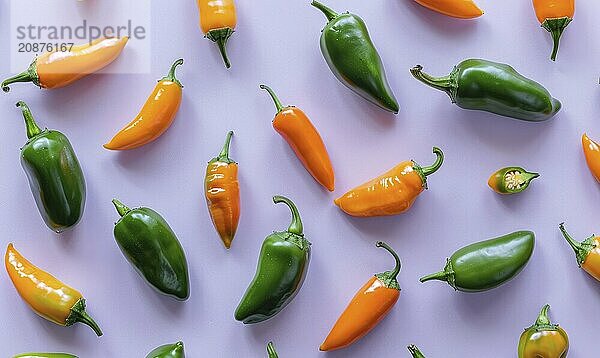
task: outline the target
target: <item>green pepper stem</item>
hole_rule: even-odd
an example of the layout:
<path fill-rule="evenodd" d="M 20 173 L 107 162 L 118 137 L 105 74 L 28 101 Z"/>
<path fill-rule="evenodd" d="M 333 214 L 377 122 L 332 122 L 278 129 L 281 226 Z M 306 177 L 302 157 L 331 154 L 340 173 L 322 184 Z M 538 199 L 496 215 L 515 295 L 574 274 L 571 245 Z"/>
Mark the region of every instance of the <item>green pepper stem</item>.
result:
<path fill-rule="evenodd" d="M 413 344 L 412 344 L 407 347 L 407 348 L 413 357 L 414 358 L 425 358 L 425 357 L 418 347 L 417 347 Z"/>
<path fill-rule="evenodd" d="M 397 277 L 401 269 L 401 262 L 396 252 L 387 244 L 384 242 L 380 241 L 376 243 L 376 247 L 384 248 L 386 250 L 394 257 L 395 261 L 395 266 L 393 270 L 392 270 L 390 274 L 390 278 L 395 280 Z"/>
<path fill-rule="evenodd" d="M 452 74 L 442 77 L 434 77 L 422 71 L 423 67 L 421 65 L 417 65 L 410 70 L 411 74 L 417 79 L 427 85 L 433 88 L 446 92 L 453 102 L 455 101 L 454 96 L 454 79 L 452 78 Z"/>
<path fill-rule="evenodd" d="M 327 18 L 328 21 L 330 21 L 334 19 L 334 18 L 338 16 L 338 14 L 330 8 L 321 3 L 317 1 L 313 0 L 311 4 L 313 6 L 317 8 L 323 12 Z"/>
<path fill-rule="evenodd" d="M 2 90 L 9 93 L 10 89 L 9 85 L 13 83 L 22 82 L 35 82 L 35 77 L 32 76 L 29 69 L 5 80 L 1 83 Z"/>
<path fill-rule="evenodd" d="M 276 107 L 277 111 L 277 113 L 281 112 L 281 111 L 284 107 L 282 104 L 282 103 L 274 92 L 269 86 L 262 84 L 259 87 L 262 89 L 267 91 L 271 97 Z"/>
<path fill-rule="evenodd" d="M 125 216 L 127 213 L 131 211 L 132 210 L 117 199 L 113 199 L 112 202 L 114 205 L 118 213 L 121 217 Z"/>
<path fill-rule="evenodd" d="M 291 210 L 292 216 L 291 222 L 287 231 L 294 234 L 299 235 L 303 235 L 303 225 L 297 208 L 295 204 L 289 199 L 283 196 L 278 195 L 273 197 L 273 202 L 277 204 L 278 203 L 285 203 L 289 208 Z"/>
<path fill-rule="evenodd" d="M 231 66 L 226 50 L 226 46 L 229 38 L 230 38 L 234 31 L 232 28 L 226 27 L 224 28 L 220 28 L 209 31 L 206 35 L 207 38 L 216 43 L 218 47 L 224 63 L 227 69 L 231 67 Z"/>
<path fill-rule="evenodd" d="M 444 157 L 444 155 L 441 149 L 437 147 L 433 147 L 433 153 L 437 155 L 435 162 L 430 166 L 426 167 L 422 167 L 422 172 L 425 177 L 426 177 L 434 173 L 440 168 L 443 163 Z"/>
<path fill-rule="evenodd" d="M 177 59 L 172 65 L 167 75 L 158 81 L 171 81 L 177 83 L 179 86 L 183 88 L 183 86 L 180 81 L 176 78 L 176 68 L 184 63 L 184 59 Z"/>
<path fill-rule="evenodd" d="M 434 280 L 447 281 L 447 274 L 445 271 L 442 271 L 435 273 L 421 277 L 419 280 L 422 283 L 427 281 Z"/>
<path fill-rule="evenodd" d="M 95 321 L 89 316 L 85 310 L 85 301 L 82 297 L 71 309 L 70 314 L 67 319 L 65 323 L 66 326 L 69 326 L 77 322 L 85 324 L 89 326 L 98 336 L 102 336 L 103 332 Z"/>
<path fill-rule="evenodd" d="M 559 228 L 564 237 L 574 251 L 576 256 L 579 267 L 584 262 L 588 255 L 591 249 L 592 249 L 596 246 L 587 240 L 583 242 L 579 242 L 572 238 L 569 234 L 564 227 L 564 223 L 559 224 Z"/>
<path fill-rule="evenodd" d="M 31 112 L 27 104 L 23 101 L 16 102 L 16 106 L 21 108 L 22 112 L 25 122 L 26 126 L 27 136 L 29 139 L 41 133 L 42 131 L 35 121 Z"/>
<path fill-rule="evenodd" d="M 572 20 L 571 18 L 564 16 L 566 17 L 554 18 L 550 18 L 546 20 L 540 25 L 550 33 L 553 40 L 553 47 L 551 55 L 551 60 L 555 61 L 559 47 L 560 39 L 564 30 L 569 24 Z"/>
<path fill-rule="evenodd" d="M 555 29 L 550 32 L 553 40 L 553 48 L 550 59 L 553 61 L 556 61 L 556 58 L 559 48 L 560 39 L 564 30 L 564 28 L 560 28 L 562 29 Z"/>
<path fill-rule="evenodd" d="M 538 317 L 535 323 L 536 326 L 546 326 L 551 325 L 550 319 L 549 319 L 548 315 L 548 311 L 550 307 L 550 305 L 549 304 L 545 304 L 542 308 Z"/>
<path fill-rule="evenodd" d="M 229 131 L 227 134 L 225 142 L 223 147 L 217 158 L 217 160 L 222 162 L 227 161 L 231 161 L 229 157 L 229 152 L 231 140 L 234 133 L 233 131 Z"/>
<path fill-rule="evenodd" d="M 275 349 L 273 342 L 269 342 L 267 346 L 267 350 L 268 356 L 270 358 L 278 358 L 278 355 Z"/>

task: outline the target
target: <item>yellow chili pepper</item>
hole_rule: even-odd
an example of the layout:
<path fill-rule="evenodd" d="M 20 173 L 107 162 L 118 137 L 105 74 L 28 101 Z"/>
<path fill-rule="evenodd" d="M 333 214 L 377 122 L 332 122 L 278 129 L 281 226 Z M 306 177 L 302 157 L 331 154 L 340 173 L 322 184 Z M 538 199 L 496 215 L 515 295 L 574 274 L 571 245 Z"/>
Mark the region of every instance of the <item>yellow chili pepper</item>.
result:
<path fill-rule="evenodd" d="M 433 165 L 423 168 L 413 161 L 406 161 L 399 164 L 387 172 L 349 191 L 334 201 L 337 206 L 346 213 L 352 216 L 365 217 L 394 215 L 402 213 L 408 210 L 422 191 L 427 188 L 426 177 L 437 171 L 443 163 L 443 152 L 438 148 L 434 146 L 433 151 L 437 157 Z"/>
<path fill-rule="evenodd" d="M 88 43 L 72 47 L 69 51 L 47 52 L 36 58 L 31 64 L 27 70 L 2 82 L 1 87 L 6 92 L 10 91 L 9 85 L 18 82 L 31 82 L 40 87 L 46 89 L 52 89 L 66 86 L 90 74 L 98 71 L 105 67 L 115 60 L 120 54 L 128 40 L 128 36 L 121 38 L 100 38 Z"/>
<path fill-rule="evenodd" d="M 230 62 L 226 50 L 226 45 L 228 40 L 233 33 L 237 23 L 236 10 L 234 0 L 197 0 L 200 16 L 200 26 L 206 37 L 217 44 L 226 67 L 230 69 Z"/>
<path fill-rule="evenodd" d="M 600 237 L 593 235 L 590 236 L 582 242 L 578 242 L 570 236 L 564 227 L 564 223 L 560 223 L 559 227 L 564 237 L 575 252 L 577 262 L 580 268 L 581 268 L 597 280 L 600 281 Z"/>
<path fill-rule="evenodd" d="M 155 140 L 169 128 L 173 121 L 179 109 L 182 98 L 182 84 L 176 79 L 175 74 L 176 67 L 183 64 L 183 59 L 179 59 L 172 66 L 167 76 L 161 79 L 156 86 L 138 115 L 112 138 L 110 142 L 104 144 L 104 148 L 112 150 L 127 150 L 137 148 Z"/>
<path fill-rule="evenodd" d="M 61 326 L 70 326 L 77 322 L 83 323 L 91 327 L 98 336 L 102 336 L 102 331 L 96 323 L 85 311 L 85 300 L 80 292 L 60 281 L 50 274 L 35 266 L 21 255 L 10 242 L 5 255 L 5 266 L 9 276 L 19 294 L 35 313 L 44 318 Z"/>

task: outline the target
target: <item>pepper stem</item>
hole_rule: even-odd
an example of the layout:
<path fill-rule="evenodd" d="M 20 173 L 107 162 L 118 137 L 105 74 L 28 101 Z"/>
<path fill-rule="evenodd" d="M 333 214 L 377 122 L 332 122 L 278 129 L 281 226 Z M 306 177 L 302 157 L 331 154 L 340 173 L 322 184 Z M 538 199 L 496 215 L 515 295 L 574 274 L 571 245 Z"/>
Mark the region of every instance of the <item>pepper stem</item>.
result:
<path fill-rule="evenodd" d="M 447 274 L 445 271 L 442 271 L 435 273 L 421 277 L 419 280 L 422 283 L 427 281 L 434 280 L 447 281 Z"/>
<path fill-rule="evenodd" d="M 131 211 L 132 210 L 117 199 L 113 199 L 112 202 L 114 205 L 118 213 L 121 217 L 125 216 L 127 213 Z"/>
<path fill-rule="evenodd" d="M 179 86 L 183 88 L 183 86 L 180 81 L 176 78 L 176 68 L 184 63 L 184 59 L 177 59 L 172 65 L 167 75 L 158 81 L 171 81 L 177 83 Z"/>
<path fill-rule="evenodd" d="M 22 82 L 34 82 L 34 77 L 32 77 L 29 70 L 27 70 L 5 80 L 1 83 L 2 90 L 9 93 L 10 89 L 9 85 L 13 83 Z"/>
<path fill-rule="evenodd" d="M 16 106 L 21 108 L 22 112 L 25 122 L 26 126 L 27 136 L 29 139 L 41 133 L 42 132 L 40 128 L 35 121 L 31 112 L 27 104 L 23 101 L 16 102 Z"/>
<path fill-rule="evenodd" d="M 81 298 L 71 309 L 70 314 L 67 319 L 65 325 L 69 326 L 77 322 L 85 324 L 92 328 L 92 329 L 98 336 L 102 336 L 103 332 L 95 321 L 89 316 L 85 310 L 86 305 L 85 304 L 85 299 Z"/>
<path fill-rule="evenodd" d="M 579 242 L 572 238 L 569 234 L 564 227 L 564 223 L 562 223 L 558 226 L 561 232 L 566 240 L 575 252 L 577 260 L 579 267 L 584 262 L 588 255 L 591 249 L 592 249 L 596 246 L 587 240 L 583 242 Z"/>
<path fill-rule="evenodd" d="M 417 347 L 413 344 L 412 344 L 407 347 L 407 348 L 413 357 L 414 358 L 425 358 L 425 357 L 418 347 Z"/>
<path fill-rule="evenodd" d="M 444 157 L 444 155 L 441 149 L 437 147 L 433 147 L 433 148 L 432 152 L 437 155 L 435 162 L 430 166 L 426 167 L 422 167 L 422 172 L 425 177 L 426 177 L 434 173 L 440 168 L 443 163 Z"/>
<path fill-rule="evenodd" d="M 287 231 L 294 234 L 299 235 L 303 235 L 303 225 L 297 208 L 295 204 L 289 199 L 283 196 L 278 195 L 273 197 L 273 202 L 277 204 L 278 203 L 285 203 L 289 208 L 291 210 L 292 216 L 291 222 Z"/>
<path fill-rule="evenodd" d="M 542 27 L 547 30 L 551 34 L 553 41 L 553 49 L 551 55 L 551 60 L 555 61 L 559 47 L 560 39 L 564 30 L 572 20 L 571 18 L 564 16 L 566 17 L 555 18 L 551 18 L 547 19 L 542 23 Z"/>
<path fill-rule="evenodd" d="M 376 243 L 376 247 L 384 248 L 386 250 L 394 257 L 395 261 L 395 265 L 394 269 L 390 272 L 390 278 L 395 280 L 397 277 L 401 269 L 401 262 L 396 252 L 387 244 L 384 242 L 380 241 Z"/>
<path fill-rule="evenodd" d="M 321 3 L 317 1 L 313 0 L 311 4 L 313 6 L 317 8 L 323 12 L 327 18 L 328 21 L 330 21 L 334 19 L 334 18 L 338 16 L 338 14 L 330 8 Z"/>
<path fill-rule="evenodd" d="M 226 68 L 230 68 L 231 66 L 226 50 L 226 45 L 231 35 L 233 34 L 234 30 L 228 27 L 216 29 L 209 31 L 206 35 L 207 38 L 216 43 L 218 47 Z"/>
<path fill-rule="evenodd" d="M 545 304 L 542 308 L 538 317 L 535 323 L 536 326 L 546 326 L 551 325 L 550 319 L 549 319 L 548 315 L 548 311 L 550 307 L 550 305 L 549 304 Z"/>
<path fill-rule="evenodd" d="M 233 131 L 229 131 L 227 134 L 225 142 L 223 147 L 217 158 L 218 161 L 225 162 L 230 162 L 231 160 L 229 157 L 229 152 L 231 140 L 234 133 Z"/>
<path fill-rule="evenodd" d="M 440 77 L 434 77 L 422 71 L 424 66 L 417 65 L 410 69 L 411 74 L 417 79 L 423 83 L 433 88 L 446 92 L 453 102 L 455 102 L 454 87 L 454 80 L 452 74 L 446 76 Z"/>
<path fill-rule="evenodd" d="M 273 342 L 269 342 L 267 346 L 267 350 L 268 356 L 270 358 L 278 358 L 278 355 L 275 349 Z"/>
<path fill-rule="evenodd" d="M 271 97 L 276 107 L 277 111 L 277 113 L 281 112 L 281 111 L 284 107 L 282 104 L 282 103 L 274 92 L 269 86 L 262 84 L 259 87 L 262 89 L 267 91 Z"/>

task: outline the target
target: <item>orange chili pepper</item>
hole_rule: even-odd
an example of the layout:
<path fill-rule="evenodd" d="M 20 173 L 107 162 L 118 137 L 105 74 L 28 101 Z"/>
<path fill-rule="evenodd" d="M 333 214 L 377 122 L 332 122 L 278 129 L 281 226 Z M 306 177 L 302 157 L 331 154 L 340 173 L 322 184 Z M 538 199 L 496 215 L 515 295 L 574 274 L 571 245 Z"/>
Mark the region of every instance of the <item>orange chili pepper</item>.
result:
<path fill-rule="evenodd" d="M 418 3 L 423 6 L 432 10 L 451 17 L 466 19 L 476 18 L 483 15 L 483 11 L 471 0 L 414 0 Z"/>
<path fill-rule="evenodd" d="M 573 19 L 575 8 L 575 0 L 533 0 L 533 5 L 538 19 L 542 27 L 550 33 L 553 39 L 553 48 L 551 56 L 551 60 L 555 60 L 559 47 L 560 39 L 564 30 Z"/>
<path fill-rule="evenodd" d="M 200 27 L 207 38 L 217 44 L 226 67 L 230 69 L 230 62 L 226 50 L 226 45 L 230 37 L 234 32 L 237 22 L 236 10 L 234 0 L 197 0 L 200 16 Z"/>
<path fill-rule="evenodd" d="M 399 164 L 387 172 L 349 191 L 334 201 L 339 208 L 349 215 L 363 217 L 396 215 L 408 210 L 422 191 L 427 188 L 427 176 L 433 174 L 441 167 L 444 158 L 443 153 L 439 148 L 434 147 L 433 152 L 437 157 L 433 165 L 423 168 L 413 161 L 406 161 Z"/>
<path fill-rule="evenodd" d="M 34 59 L 27 70 L 2 82 L 1 86 L 5 93 L 10 90 L 9 85 L 18 82 L 31 82 L 40 87 L 46 89 L 52 89 L 66 86 L 90 74 L 98 71 L 105 67 L 115 60 L 119 55 L 128 41 L 128 37 L 121 38 L 100 38 L 88 43 L 72 47 L 69 51 L 61 52 L 62 51 L 47 52 Z"/>
<path fill-rule="evenodd" d="M 265 90 L 269 93 L 275 104 L 277 112 L 272 123 L 274 129 L 286 140 L 306 169 L 313 177 L 317 182 L 330 191 L 334 190 L 335 184 L 334 173 L 330 158 L 324 143 L 319 133 L 312 123 L 303 111 L 294 106 L 286 106 L 284 107 L 273 91 L 267 85 L 260 85 L 260 88 Z"/>
<path fill-rule="evenodd" d="M 240 213 L 240 203 L 239 184 L 237 175 L 238 171 L 238 164 L 229 158 L 229 149 L 233 131 L 229 131 L 227 135 L 225 143 L 219 155 L 211 160 L 208 164 L 205 177 L 205 195 L 209 211 L 213 224 L 226 248 L 229 249 L 234 238 L 238 225 Z"/>
<path fill-rule="evenodd" d="M 178 111 L 182 98 L 182 90 L 183 86 L 175 76 L 176 67 L 183 64 L 183 59 L 178 59 L 173 64 L 167 76 L 161 79 L 156 86 L 143 107 L 137 116 L 114 136 L 104 147 L 111 150 L 127 150 L 137 148 L 155 140 L 169 128 L 173 121 Z"/>
<path fill-rule="evenodd" d="M 352 344 L 370 332 L 389 312 L 398 300 L 400 293 L 400 288 L 397 278 L 401 268 L 401 262 L 398 256 L 391 247 L 382 242 L 377 242 L 376 247 L 382 247 L 393 255 L 396 263 L 395 267 L 392 271 L 388 271 L 374 275 L 355 295 L 337 321 L 329 334 L 320 347 L 320 351 L 329 351 L 343 348 Z"/>
<path fill-rule="evenodd" d="M 578 265 L 585 271 L 597 280 L 600 281 L 600 237 L 593 235 L 581 242 L 575 241 L 567 232 L 564 227 L 564 223 L 560 223 L 559 227 L 564 237 L 575 252 Z"/>
<path fill-rule="evenodd" d="M 102 331 L 96 323 L 85 311 L 86 303 L 80 292 L 58 280 L 53 276 L 35 266 L 21 255 L 10 242 L 5 255 L 5 266 L 9 276 L 19 294 L 35 313 L 44 318 L 61 326 L 70 326 L 77 322 L 83 323 L 91 327 L 98 336 L 102 336 Z"/>
<path fill-rule="evenodd" d="M 587 164 L 592 174 L 597 181 L 600 182 L 600 146 L 598 143 L 591 139 L 584 133 L 582 137 L 582 142 L 583 150 Z"/>

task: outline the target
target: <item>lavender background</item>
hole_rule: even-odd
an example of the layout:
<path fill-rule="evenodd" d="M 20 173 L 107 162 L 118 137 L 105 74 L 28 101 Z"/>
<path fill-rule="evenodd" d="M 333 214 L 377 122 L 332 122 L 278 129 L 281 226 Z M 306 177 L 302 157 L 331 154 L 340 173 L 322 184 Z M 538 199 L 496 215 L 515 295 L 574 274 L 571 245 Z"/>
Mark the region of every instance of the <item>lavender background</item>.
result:
<path fill-rule="evenodd" d="M 305 1 L 237 1 L 239 25 L 228 46 L 233 68 L 225 71 L 215 46 L 201 37 L 195 1 L 152 1 L 152 73 L 145 75 L 96 75 L 57 91 L 41 91 L 30 85 L 14 86 L 12 93 L 0 95 L 2 115 L 0 210 L 3 247 L 11 241 L 27 258 L 83 292 L 88 301 L 88 310 L 106 332 L 101 339 L 83 325 L 63 329 L 36 317 L 20 299 L 5 274 L 0 275 L 1 342 L 6 355 L 29 351 L 68 351 L 84 357 L 142 357 L 157 345 L 183 339 L 189 357 L 265 357 L 265 343 L 274 339 L 281 357 L 408 357 L 405 345 L 416 342 L 428 357 L 516 356 L 516 344 L 522 329 L 532 323 L 543 303 L 551 303 L 551 317 L 568 331 L 571 342 L 570 357 L 589 357 L 595 353 L 600 284 L 578 269 L 572 252 L 556 228 L 562 220 L 579 240 L 600 229 L 600 189 L 588 171 L 581 151 L 580 136 L 585 130 L 593 138 L 600 138 L 598 85 L 600 45 L 595 39 L 600 30 L 596 16 L 600 5 L 579 1 L 576 18 L 565 32 L 557 63 L 549 61 L 551 38 L 538 24 L 529 1 L 478 0 L 486 15 L 474 21 L 459 21 L 439 15 L 408 1 L 328 1 L 335 10 L 352 10 L 364 19 L 386 65 L 389 79 L 402 107 L 399 116 L 388 115 L 348 91 L 330 73 L 317 46 L 325 17 Z M 446 95 L 425 87 L 412 78 L 407 69 L 420 62 L 431 74 L 446 74 L 456 63 L 473 56 L 510 63 L 520 72 L 543 83 L 563 104 L 563 109 L 551 122 L 532 124 L 452 107 Z M 61 130 L 70 137 L 86 174 L 88 197 L 84 218 L 74 230 L 57 237 L 40 220 L 19 161 L 19 147 L 26 141 L 21 116 L 14 104 L 19 98 L 28 102 L 41 125 Z M 307 236 L 313 243 L 313 256 L 307 280 L 294 302 L 273 320 L 247 327 L 233 320 L 233 312 L 255 270 L 260 243 L 273 230 L 288 227 L 289 211 L 270 202 L 273 194 L 285 194 L 295 200 L 303 216 Z M 191 275 L 191 297 L 185 304 L 160 296 L 141 280 L 124 259 L 111 234 L 117 215 L 109 201 L 115 196 L 131 206 L 146 205 L 163 214 L 178 235 L 186 251 Z M 443 268 L 446 257 L 463 245 L 520 229 L 535 230 L 538 245 L 527 268 L 512 283 L 483 294 L 459 294 L 443 283 L 419 284 L 418 276 Z M 343 214 L 331 203 L 335 196 L 410 157 L 425 165 L 433 161 L 433 145 L 442 147 L 447 160 L 408 214 L 388 218 L 354 219 Z M 399 278 L 403 291 L 395 308 L 377 328 L 350 349 L 326 354 L 316 350 L 351 297 L 373 273 L 389 269 L 394 261 L 374 243 L 383 239 L 397 250 L 405 265 Z M 182 107 L 171 129 L 156 142 L 134 151 L 113 154 L 100 146 L 136 114 L 154 84 L 177 56 L 187 60 L 178 73 L 185 86 Z M 262 81 L 272 86 L 285 103 L 294 104 L 306 111 L 322 134 L 336 169 L 336 192 L 331 195 L 314 182 L 270 124 L 275 109 L 266 94 L 257 88 Z M 204 164 L 217 153 L 229 128 L 236 131 L 231 154 L 240 164 L 242 212 L 239 230 L 231 250 L 226 252 L 212 227 L 203 198 Z M 486 187 L 487 177 L 497 168 L 519 164 L 542 175 L 525 194 L 501 198 Z M 9 75 L 8 30 L 0 32 L 0 72 Z M 0 0 L 0 24 L 8 28 L 8 0 Z"/>

